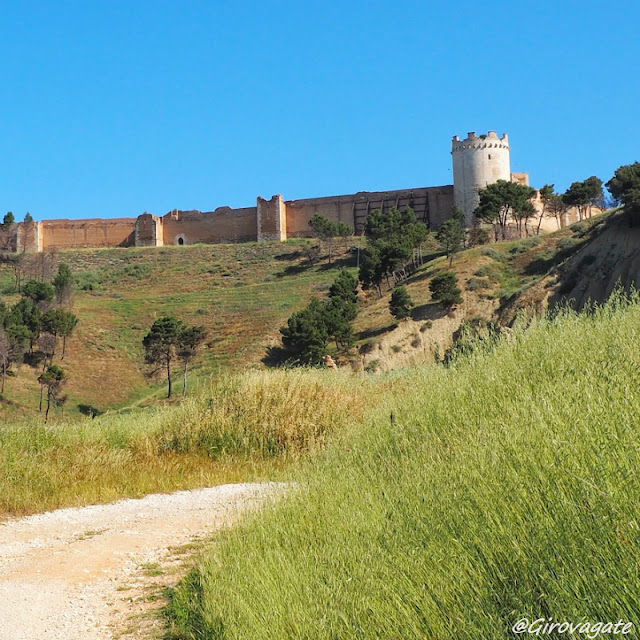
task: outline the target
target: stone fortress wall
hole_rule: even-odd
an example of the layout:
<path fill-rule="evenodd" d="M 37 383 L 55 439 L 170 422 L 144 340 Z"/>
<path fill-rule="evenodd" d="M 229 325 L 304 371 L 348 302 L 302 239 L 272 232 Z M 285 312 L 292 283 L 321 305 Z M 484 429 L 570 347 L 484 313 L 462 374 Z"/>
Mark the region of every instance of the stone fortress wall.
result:
<path fill-rule="evenodd" d="M 500 179 L 529 184 L 528 173 L 511 173 L 509 139 L 506 133 L 500 138 L 495 130 L 478 137 L 473 131 L 463 140 L 454 135 L 452 143 L 454 184 L 438 186 L 322 197 L 285 201 L 281 195 L 275 195 L 269 201 L 259 196 L 255 207 L 238 208 L 220 207 L 210 212 L 174 210 L 162 216 L 145 213 L 135 218 L 64 220 L 48 220 L 30 223 L 13 224 L 9 246 L 16 252 L 36 252 L 54 248 L 59 249 L 102 247 L 152 246 L 227 243 L 254 241 L 283 241 L 288 238 L 311 236 L 309 221 L 316 212 L 335 222 L 341 221 L 353 227 L 357 235 L 362 233 L 370 210 L 413 207 L 419 220 L 436 230 L 450 217 L 454 204 L 463 210 L 468 225 L 473 224 L 473 212 L 478 202 L 478 189 Z M 556 222 L 548 218 L 543 221 L 542 229 L 554 231 Z M 573 221 L 575 214 L 570 213 L 563 222 L 563 226 Z"/>

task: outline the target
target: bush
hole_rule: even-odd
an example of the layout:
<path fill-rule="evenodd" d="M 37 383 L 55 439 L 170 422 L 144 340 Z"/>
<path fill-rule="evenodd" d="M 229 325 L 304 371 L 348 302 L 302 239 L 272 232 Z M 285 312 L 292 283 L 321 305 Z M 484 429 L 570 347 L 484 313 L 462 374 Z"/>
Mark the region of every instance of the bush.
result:
<path fill-rule="evenodd" d="M 467 281 L 466 290 L 472 291 L 491 288 L 491 284 L 489 280 L 473 277 Z"/>
<path fill-rule="evenodd" d="M 580 221 L 573 224 L 570 228 L 572 232 L 573 232 L 575 236 L 580 237 L 584 236 L 590 229 L 590 224 L 586 221 Z"/>
<path fill-rule="evenodd" d="M 487 256 L 499 262 L 503 262 L 507 261 L 508 257 L 503 253 L 492 248 L 486 248 L 482 250 L 482 255 Z"/>
<path fill-rule="evenodd" d="M 456 275 L 450 272 L 446 272 L 434 277 L 431 281 L 429 287 L 434 301 L 439 302 L 446 306 L 450 306 L 462 303 L 461 290 L 457 285 L 458 283 Z"/>
<path fill-rule="evenodd" d="M 489 264 L 483 266 L 475 271 L 474 275 L 481 277 L 487 277 L 493 280 L 500 280 L 500 273 L 498 269 L 493 265 Z"/>
<path fill-rule="evenodd" d="M 510 253 L 513 255 L 518 255 L 526 252 L 533 248 L 542 244 L 542 238 L 537 236 L 533 236 L 519 242 L 510 249 Z"/>
<path fill-rule="evenodd" d="M 557 245 L 557 249 L 562 252 L 567 252 L 574 248 L 578 244 L 578 240 L 571 238 L 562 238 Z"/>

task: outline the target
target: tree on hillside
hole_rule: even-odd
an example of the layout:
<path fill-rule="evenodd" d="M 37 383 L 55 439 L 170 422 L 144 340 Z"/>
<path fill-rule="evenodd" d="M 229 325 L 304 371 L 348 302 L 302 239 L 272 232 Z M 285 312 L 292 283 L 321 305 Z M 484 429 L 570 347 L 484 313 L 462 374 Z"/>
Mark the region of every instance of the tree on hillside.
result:
<path fill-rule="evenodd" d="M 429 287 L 434 301 L 440 302 L 446 306 L 450 306 L 462 303 L 461 291 L 458 285 L 457 278 L 455 274 L 451 272 L 447 272 L 435 276 L 430 282 Z"/>
<path fill-rule="evenodd" d="M 353 316 L 349 319 L 355 319 L 356 314 L 357 294 L 358 281 L 348 270 L 342 269 L 336 279 L 329 288 L 328 298 L 336 300 L 345 305 L 350 305 L 348 315 Z"/>
<path fill-rule="evenodd" d="M 405 286 L 395 287 L 392 293 L 389 305 L 390 311 L 391 313 L 396 319 L 401 320 L 409 316 L 414 305 L 412 300 Z"/>
<path fill-rule="evenodd" d="M 390 279 L 396 284 L 407 277 L 407 267 L 421 263 L 421 246 L 428 235 L 429 231 L 425 224 L 418 221 L 413 210 L 407 207 L 403 212 L 393 206 L 386 214 L 380 210 L 374 210 L 369 214 L 365 228 L 368 245 L 361 253 L 361 257 L 359 278 L 365 288 L 375 286 L 381 296 L 381 281 L 386 278 L 388 289 L 392 286 Z"/>
<path fill-rule="evenodd" d="M 185 326 L 179 332 L 176 345 L 177 354 L 183 363 L 183 388 L 182 397 L 186 397 L 187 387 L 187 378 L 188 366 L 195 357 L 207 338 L 207 332 L 205 328 L 201 326 L 193 326 L 189 327 Z"/>
<path fill-rule="evenodd" d="M 52 285 L 48 283 L 35 280 L 29 280 L 22 288 L 22 292 L 25 297 L 31 300 L 41 308 L 47 306 L 53 300 L 55 291 Z"/>
<path fill-rule="evenodd" d="M 529 200 L 521 199 L 513 210 L 513 217 L 516 222 L 517 229 L 520 237 L 522 236 L 523 225 L 527 236 L 529 235 L 528 226 L 528 221 L 536 215 L 535 205 Z"/>
<path fill-rule="evenodd" d="M 30 224 L 34 222 L 34 220 L 32 216 L 29 212 L 27 212 L 24 219 L 24 223 L 26 224 Z"/>
<path fill-rule="evenodd" d="M 172 394 L 171 365 L 175 355 L 175 351 L 179 338 L 180 334 L 184 327 L 183 323 L 173 316 L 163 316 L 153 323 L 150 330 L 143 340 L 143 345 L 145 352 L 145 358 L 147 363 L 158 368 L 161 367 L 166 369 L 168 388 L 168 399 Z"/>
<path fill-rule="evenodd" d="M 313 235 L 321 242 L 326 242 L 329 252 L 329 264 L 332 264 L 333 246 L 333 240 L 338 234 L 337 226 L 326 217 L 316 213 L 309 221 L 309 225 L 313 231 Z"/>
<path fill-rule="evenodd" d="M 347 250 L 353 235 L 354 235 L 354 228 L 351 226 L 339 220 L 335 225 L 335 236 L 342 240 L 343 250 Z"/>
<path fill-rule="evenodd" d="M 479 204 L 474 213 L 477 219 L 494 226 L 495 241 L 498 240 L 500 231 L 503 240 L 506 239 L 506 232 L 510 220 L 517 221 L 519 216 L 528 212 L 527 204 L 535 195 L 535 189 L 518 183 L 501 180 L 488 185 L 484 188 L 479 190 Z"/>
<path fill-rule="evenodd" d="M 436 236 L 446 255 L 449 261 L 449 265 L 451 268 L 454 255 L 461 250 L 463 245 L 465 232 L 463 220 L 464 220 L 464 214 L 458 207 L 454 207 L 452 213 L 452 218 L 443 223 Z"/>
<path fill-rule="evenodd" d="M 381 257 L 379 249 L 375 245 L 371 245 L 364 248 L 361 252 L 359 272 L 359 279 L 364 289 L 368 289 L 374 286 L 380 298 L 382 294 L 381 284 L 384 277 L 384 271 Z"/>
<path fill-rule="evenodd" d="M 559 230 L 562 225 L 562 218 L 568 212 L 568 207 L 562 195 L 558 194 L 553 194 L 547 205 L 547 211 L 549 216 L 553 216 L 556 220 L 558 228 Z"/>
<path fill-rule="evenodd" d="M 2 381 L 0 391 L 3 395 L 5 391 L 5 384 L 6 374 L 9 369 L 12 351 L 10 341 L 3 327 L 0 325 L 0 362 L 2 370 Z"/>
<path fill-rule="evenodd" d="M 335 342 L 337 349 L 344 352 L 348 350 L 355 341 L 352 324 L 357 314 L 357 289 L 358 283 L 355 277 L 346 270 L 342 270 L 331 286 L 327 298 L 322 301 L 314 297 L 305 308 L 294 313 L 287 321 L 287 326 L 280 328 L 283 345 L 291 354 L 294 363 L 317 365 L 322 363 L 331 341 Z"/>
<path fill-rule="evenodd" d="M 328 349 L 329 337 L 325 305 L 318 298 L 313 298 L 307 307 L 291 315 L 287 322 L 287 326 L 280 329 L 283 345 L 294 354 L 297 363 L 319 365 Z"/>
<path fill-rule="evenodd" d="M 7 329 L 10 330 L 14 326 L 23 327 L 22 333 L 28 334 L 29 350 L 33 352 L 33 346 L 40 333 L 42 313 L 36 304 L 29 298 L 21 298 L 10 310 L 6 320 Z"/>
<path fill-rule="evenodd" d="M 594 175 L 582 182 L 578 181 L 571 184 L 569 188 L 562 197 L 565 203 L 569 207 L 576 207 L 579 215 L 579 219 L 583 220 L 587 215 L 591 216 L 591 208 L 598 198 L 602 196 L 602 181 L 595 176 Z"/>
<path fill-rule="evenodd" d="M 52 365 L 43 373 L 39 376 L 38 380 L 42 388 L 47 388 L 47 404 L 45 416 L 45 424 L 47 421 L 51 405 L 58 406 L 62 400 L 61 393 L 63 388 L 67 380 L 64 370 L 56 365 Z"/>
<path fill-rule="evenodd" d="M 4 215 L 3 222 L 4 227 L 9 227 L 15 223 L 15 218 L 14 214 L 10 211 Z"/>
<path fill-rule="evenodd" d="M 330 287 L 326 305 L 326 325 L 329 337 L 335 341 L 336 345 L 340 350 L 345 351 L 351 347 L 355 340 L 352 324 L 357 315 L 357 295 L 358 280 L 348 271 L 343 269 Z"/>
<path fill-rule="evenodd" d="M 616 171 L 613 178 L 607 182 L 606 186 L 613 198 L 621 203 L 628 218 L 630 226 L 633 226 L 636 221 L 640 219 L 640 161 L 635 163 L 619 167 Z"/>
<path fill-rule="evenodd" d="M 72 335 L 74 329 L 78 322 L 78 318 L 71 312 L 61 309 L 52 309 L 43 314 L 41 322 L 43 330 L 51 334 L 55 337 L 62 337 L 63 341 L 63 345 L 61 359 L 64 359 L 66 347 L 66 339 Z"/>
<path fill-rule="evenodd" d="M 549 205 L 555 193 L 554 188 L 554 184 L 545 184 L 539 191 L 540 198 L 542 205 L 542 209 L 539 217 L 536 235 L 540 234 L 541 225 L 544 217 L 548 213 Z"/>
<path fill-rule="evenodd" d="M 73 276 L 70 268 L 66 263 L 61 263 L 58 268 L 58 271 L 52 282 L 55 292 L 56 300 L 59 305 L 67 306 L 71 306 L 73 287 Z"/>

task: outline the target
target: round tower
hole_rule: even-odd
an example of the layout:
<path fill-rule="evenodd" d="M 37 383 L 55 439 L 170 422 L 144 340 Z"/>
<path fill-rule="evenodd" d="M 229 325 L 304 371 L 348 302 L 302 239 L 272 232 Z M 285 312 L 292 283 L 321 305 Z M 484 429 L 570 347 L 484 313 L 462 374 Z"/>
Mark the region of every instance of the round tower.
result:
<path fill-rule="evenodd" d="M 459 136 L 453 136 L 452 149 L 454 184 L 454 204 L 464 212 L 466 224 L 470 226 L 473 221 L 473 212 L 479 203 L 478 190 L 501 179 L 507 181 L 511 180 L 509 139 L 506 133 L 500 139 L 495 131 L 489 131 L 487 135 L 477 136 L 475 132 L 469 132 L 467 138 L 461 141 Z"/>

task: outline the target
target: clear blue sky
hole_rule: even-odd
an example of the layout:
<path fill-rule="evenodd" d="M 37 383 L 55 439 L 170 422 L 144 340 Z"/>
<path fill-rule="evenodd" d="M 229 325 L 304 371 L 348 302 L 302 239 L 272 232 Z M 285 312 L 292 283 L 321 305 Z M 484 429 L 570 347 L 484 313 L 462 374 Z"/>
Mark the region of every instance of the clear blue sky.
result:
<path fill-rule="evenodd" d="M 257 195 L 284 194 L 284 199 L 452 183 L 450 148 L 452 135 L 493 129 L 510 134 L 512 171 L 529 171 L 534 187 L 552 181 L 563 191 L 572 182 L 595 174 L 607 181 L 618 166 L 640 159 L 640 1 L 605 2 L 562 0 L 487 2 L 372 1 L 360 2 L 186 0 L 182 2 L 125 0 L 3 2 L 0 24 L 2 48 L 0 120 L 0 212 L 12 210 L 20 221 L 29 210 L 36 219 L 135 216 L 146 210 L 161 215 L 173 208 L 210 210 L 220 205 L 253 206 Z"/>

